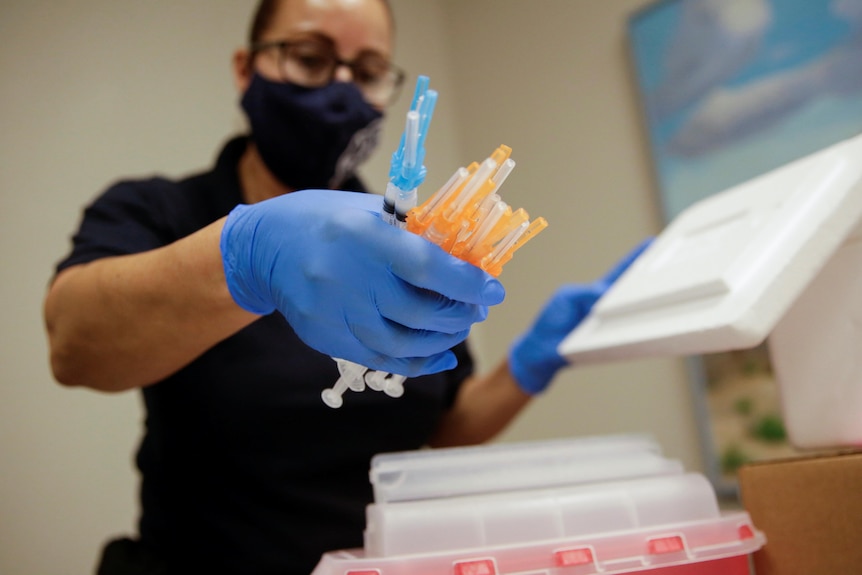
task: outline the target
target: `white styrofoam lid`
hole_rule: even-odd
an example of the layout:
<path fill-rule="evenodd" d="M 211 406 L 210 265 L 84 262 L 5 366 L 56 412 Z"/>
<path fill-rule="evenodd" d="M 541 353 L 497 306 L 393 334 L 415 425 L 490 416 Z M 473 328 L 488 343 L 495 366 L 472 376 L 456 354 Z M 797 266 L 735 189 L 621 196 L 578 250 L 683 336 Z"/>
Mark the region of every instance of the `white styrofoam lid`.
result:
<path fill-rule="evenodd" d="M 678 215 L 600 300 L 589 315 L 559 346 L 559 353 L 573 362 L 581 363 L 653 356 L 693 355 L 753 347 L 763 341 L 784 313 L 848 236 L 862 216 L 862 136 L 856 136 L 694 204 Z"/>

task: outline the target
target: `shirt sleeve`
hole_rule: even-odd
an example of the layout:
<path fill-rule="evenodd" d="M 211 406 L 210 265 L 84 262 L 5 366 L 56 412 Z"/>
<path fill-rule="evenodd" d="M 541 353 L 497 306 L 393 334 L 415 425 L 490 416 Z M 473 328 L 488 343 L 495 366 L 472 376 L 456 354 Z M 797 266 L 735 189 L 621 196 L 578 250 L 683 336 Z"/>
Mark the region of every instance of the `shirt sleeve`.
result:
<path fill-rule="evenodd" d="M 69 254 L 57 264 L 56 273 L 69 267 L 107 257 L 139 253 L 160 247 L 172 242 L 170 226 L 164 221 L 163 211 L 158 200 L 159 196 L 170 191 L 171 182 L 161 179 L 140 180 L 116 183 L 85 208 L 79 227 L 72 239 L 72 248 Z"/>

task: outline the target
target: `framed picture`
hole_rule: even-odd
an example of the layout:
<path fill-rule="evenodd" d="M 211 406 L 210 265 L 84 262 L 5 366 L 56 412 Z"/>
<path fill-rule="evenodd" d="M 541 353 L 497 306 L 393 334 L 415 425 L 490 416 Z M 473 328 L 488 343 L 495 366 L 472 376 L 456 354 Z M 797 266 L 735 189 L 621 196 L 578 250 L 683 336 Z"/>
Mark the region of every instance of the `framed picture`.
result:
<path fill-rule="evenodd" d="M 862 132 L 862 0 L 659 0 L 632 14 L 628 21 L 628 36 L 662 214 L 668 222 L 692 203 Z M 785 440 L 777 387 L 772 376 L 766 345 L 754 349 L 692 358 L 689 363 L 708 468 L 719 493 L 735 493 L 735 469 L 749 460 L 785 456 L 795 451 Z"/>

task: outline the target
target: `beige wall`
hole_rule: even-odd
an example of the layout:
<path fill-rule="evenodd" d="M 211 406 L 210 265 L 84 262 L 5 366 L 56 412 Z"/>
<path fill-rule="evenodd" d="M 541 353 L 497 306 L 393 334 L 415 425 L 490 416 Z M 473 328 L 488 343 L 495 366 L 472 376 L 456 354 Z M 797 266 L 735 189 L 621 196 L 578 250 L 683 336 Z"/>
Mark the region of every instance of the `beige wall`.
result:
<path fill-rule="evenodd" d="M 0 390 L 0 574 L 90 573 L 96 550 L 106 536 L 134 528 L 136 482 L 132 460 L 142 414 L 136 394 L 108 395 L 59 388 L 50 377 L 40 306 L 53 264 L 65 251 L 83 205 L 115 178 L 159 172 L 173 177 L 209 165 L 220 142 L 242 126 L 228 69 L 230 52 L 243 41 L 253 0 L 157 0 L 119 3 L 111 0 L 6 0 L 0 8 L 0 106 L 2 121 L 0 136 L 0 250 L 3 261 Z M 624 17 L 643 0 L 393 0 L 400 33 L 397 60 L 414 74 L 427 73 L 441 96 L 428 141 L 428 193 L 462 163 L 482 159 L 501 142 L 512 146 L 518 166 L 502 192 L 506 201 L 548 218 L 551 227 L 517 256 L 502 275 L 509 297 L 474 334 L 474 347 L 483 368 L 497 361 L 558 283 L 594 279 L 640 239 L 660 229 L 625 51 Z M 696 470 L 701 466 L 687 383 L 679 360 L 652 360 L 571 369 L 519 419 L 503 440 L 638 431 L 654 433 L 668 454 Z M 398 138 L 408 97 L 404 97 L 393 112 L 381 151 L 365 171 L 369 180 L 379 189 Z"/>
<path fill-rule="evenodd" d="M 658 232 L 661 226 L 626 52 L 625 17 L 645 1 L 498 0 L 478 1 L 446 0 L 445 5 L 453 23 L 449 36 L 457 99 L 458 135 L 466 160 L 482 158 L 501 142 L 510 145 L 518 165 L 502 190 L 504 200 L 550 220 L 548 229 L 519 253 L 500 276 L 508 291 L 507 301 L 476 330 L 481 339 L 480 357 L 489 362 L 498 359 L 554 289 L 563 282 L 590 281 L 602 273 L 645 236 Z M 574 369 L 558 377 L 551 391 L 535 402 L 503 439 L 643 431 L 653 433 L 669 455 L 680 458 L 692 470 L 701 466 L 687 381 L 680 360 L 648 360 Z"/>

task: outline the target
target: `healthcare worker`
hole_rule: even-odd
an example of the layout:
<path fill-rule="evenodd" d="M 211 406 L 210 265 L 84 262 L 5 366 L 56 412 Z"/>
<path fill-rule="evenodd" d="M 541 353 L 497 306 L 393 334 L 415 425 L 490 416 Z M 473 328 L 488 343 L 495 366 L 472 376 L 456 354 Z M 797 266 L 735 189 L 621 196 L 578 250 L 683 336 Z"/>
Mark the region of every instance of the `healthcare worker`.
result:
<path fill-rule="evenodd" d="M 391 62 L 394 26 L 385 0 L 262 0 L 254 14 L 248 46 L 235 53 L 232 68 L 251 134 L 228 141 L 211 170 L 176 182 L 160 178 L 119 182 L 86 208 L 70 254 L 59 263 L 44 306 L 54 376 L 60 383 L 110 392 L 141 388 L 146 409 L 145 432 L 135 459 L 141 474 L 139 533 L 106 544 L 98 573 L 222 573 L 308 575 L 324 551 L 361 546 L 365 507 L 373 498 L 367 470 L 375 453 L 483 442 L 498 433 L 565 363 L 555 348 L 633 257 L 634 252 L 602 281 L 562 287 L 500 365 L 486 375 L 476 375 L 465 339 L 471 327 L 505 298 L 502 284 L 484 272 L 453 257 L 421 238 L 380 221 L 381 196 L 365 192 L 354 171 L 374 146 L 382 115 L 405 77 Z M 339 377 L 333 356 L 410 377 L 399 400 L 374 392 L 351 394 L 340 410 L 325 407 L 320 393 Z"/>

